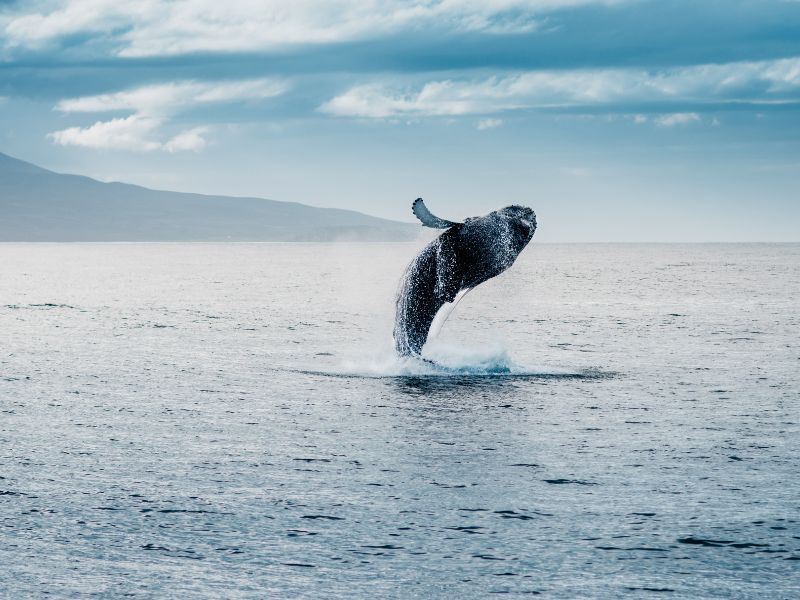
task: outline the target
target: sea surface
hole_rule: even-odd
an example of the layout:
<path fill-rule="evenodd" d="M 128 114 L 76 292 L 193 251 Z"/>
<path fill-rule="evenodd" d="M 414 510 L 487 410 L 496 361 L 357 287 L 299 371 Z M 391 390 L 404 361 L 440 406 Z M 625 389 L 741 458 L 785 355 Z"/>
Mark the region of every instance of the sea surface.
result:
<path fill-rule="evenodd" d="M 422 244 L 1 244 L 0 260 L 0 598 L 486 598 L 493 594 L 555 598 L 799 598 L 800 587 L 800 245 L 555 245 L 533 241 L 510 271 L 467 294 L 425 350 L 435 364 L 394 358 L 391 349 L 393 298 L 401 272 Z"/>

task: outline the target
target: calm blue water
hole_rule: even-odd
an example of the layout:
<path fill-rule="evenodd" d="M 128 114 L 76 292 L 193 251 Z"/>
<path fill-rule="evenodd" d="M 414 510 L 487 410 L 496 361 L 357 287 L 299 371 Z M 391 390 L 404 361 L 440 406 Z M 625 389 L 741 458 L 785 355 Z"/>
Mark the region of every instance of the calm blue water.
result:
<path fill-rule="evenodd" d="M 544 245 L 533 242 L 510 272 L 468 293 L 430 345 L 429 352 L 446 370 L 391 357 L 392 296 L 400 274 L 420 245 L 143 244 L 0 245 L 0 596 L 135 597 L 483 598 L 492 593 L 567 598 L 592 597 L 790 598 L 800 596 L 800 499 L 798 437 L 800 382 L 800 245 Z"/>

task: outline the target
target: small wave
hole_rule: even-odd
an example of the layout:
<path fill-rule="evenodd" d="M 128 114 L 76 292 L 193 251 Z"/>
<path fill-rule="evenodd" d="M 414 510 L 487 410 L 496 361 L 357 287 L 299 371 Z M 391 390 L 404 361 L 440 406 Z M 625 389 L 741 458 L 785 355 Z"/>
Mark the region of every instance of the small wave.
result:
<path fill-rule="evenodd" d="M 26 309 L 43 309 L 62 308 L 73 309 L 77 310 L 77 307 L 70 305 L 66 304 L 54 303 L 47 302 L 45 303 L 33 303 L 25 305 L 11 304 L 3 305 L 2 308 L 13 309 L 11 310 Z"/>

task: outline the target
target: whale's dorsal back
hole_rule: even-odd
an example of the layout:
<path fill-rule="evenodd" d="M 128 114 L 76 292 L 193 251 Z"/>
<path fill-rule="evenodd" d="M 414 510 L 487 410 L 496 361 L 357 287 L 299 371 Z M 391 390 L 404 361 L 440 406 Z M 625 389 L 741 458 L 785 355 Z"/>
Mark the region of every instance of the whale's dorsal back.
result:
<path fill-rule="evenodd" d="M 412 211 L 414 214 L 421 222 L 425 226 L 438 229 L 446 229 L 458 224 L 454 222 L 439 218 L 432 214 L 425 205 L 422 198 L 417 198 L 412 205 Z"/>

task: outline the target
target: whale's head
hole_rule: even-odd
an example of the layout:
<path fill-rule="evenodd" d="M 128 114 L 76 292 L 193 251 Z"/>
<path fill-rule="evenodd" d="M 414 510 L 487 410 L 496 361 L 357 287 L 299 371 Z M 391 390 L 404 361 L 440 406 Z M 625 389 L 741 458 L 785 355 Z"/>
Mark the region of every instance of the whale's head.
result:
<path fill-rule="evenodd" d="M 537 226 L 537 222 L 535 213 L 531 208 L 519 205 L 511 205 L 494 212 L 505 226 L 511 247 L 516 248 L 519 253 L 531 240 L 535 232 Z"/>
<path fill-rule="evenodd" d="M 531 240 L 537 227 L 536 215 L 531 208 L 518 205 L 511 205 L 483 216 L 466 219 L 458 234 L 461 262 L 464 266 L 463 287 L 473 287 L 509 268 Z"/>
<path fill-rule="evenodd" d="M 493 238 L 491 244 L 495 259 L 505 268 L 509 267 L 531 240 L 535 232 L 537 225 L 536 215 L 531 208 L 518 205 L 513 205 L 491 212 L 483 218 L 487 226 L 487 234 L 490 230 Z"/>

